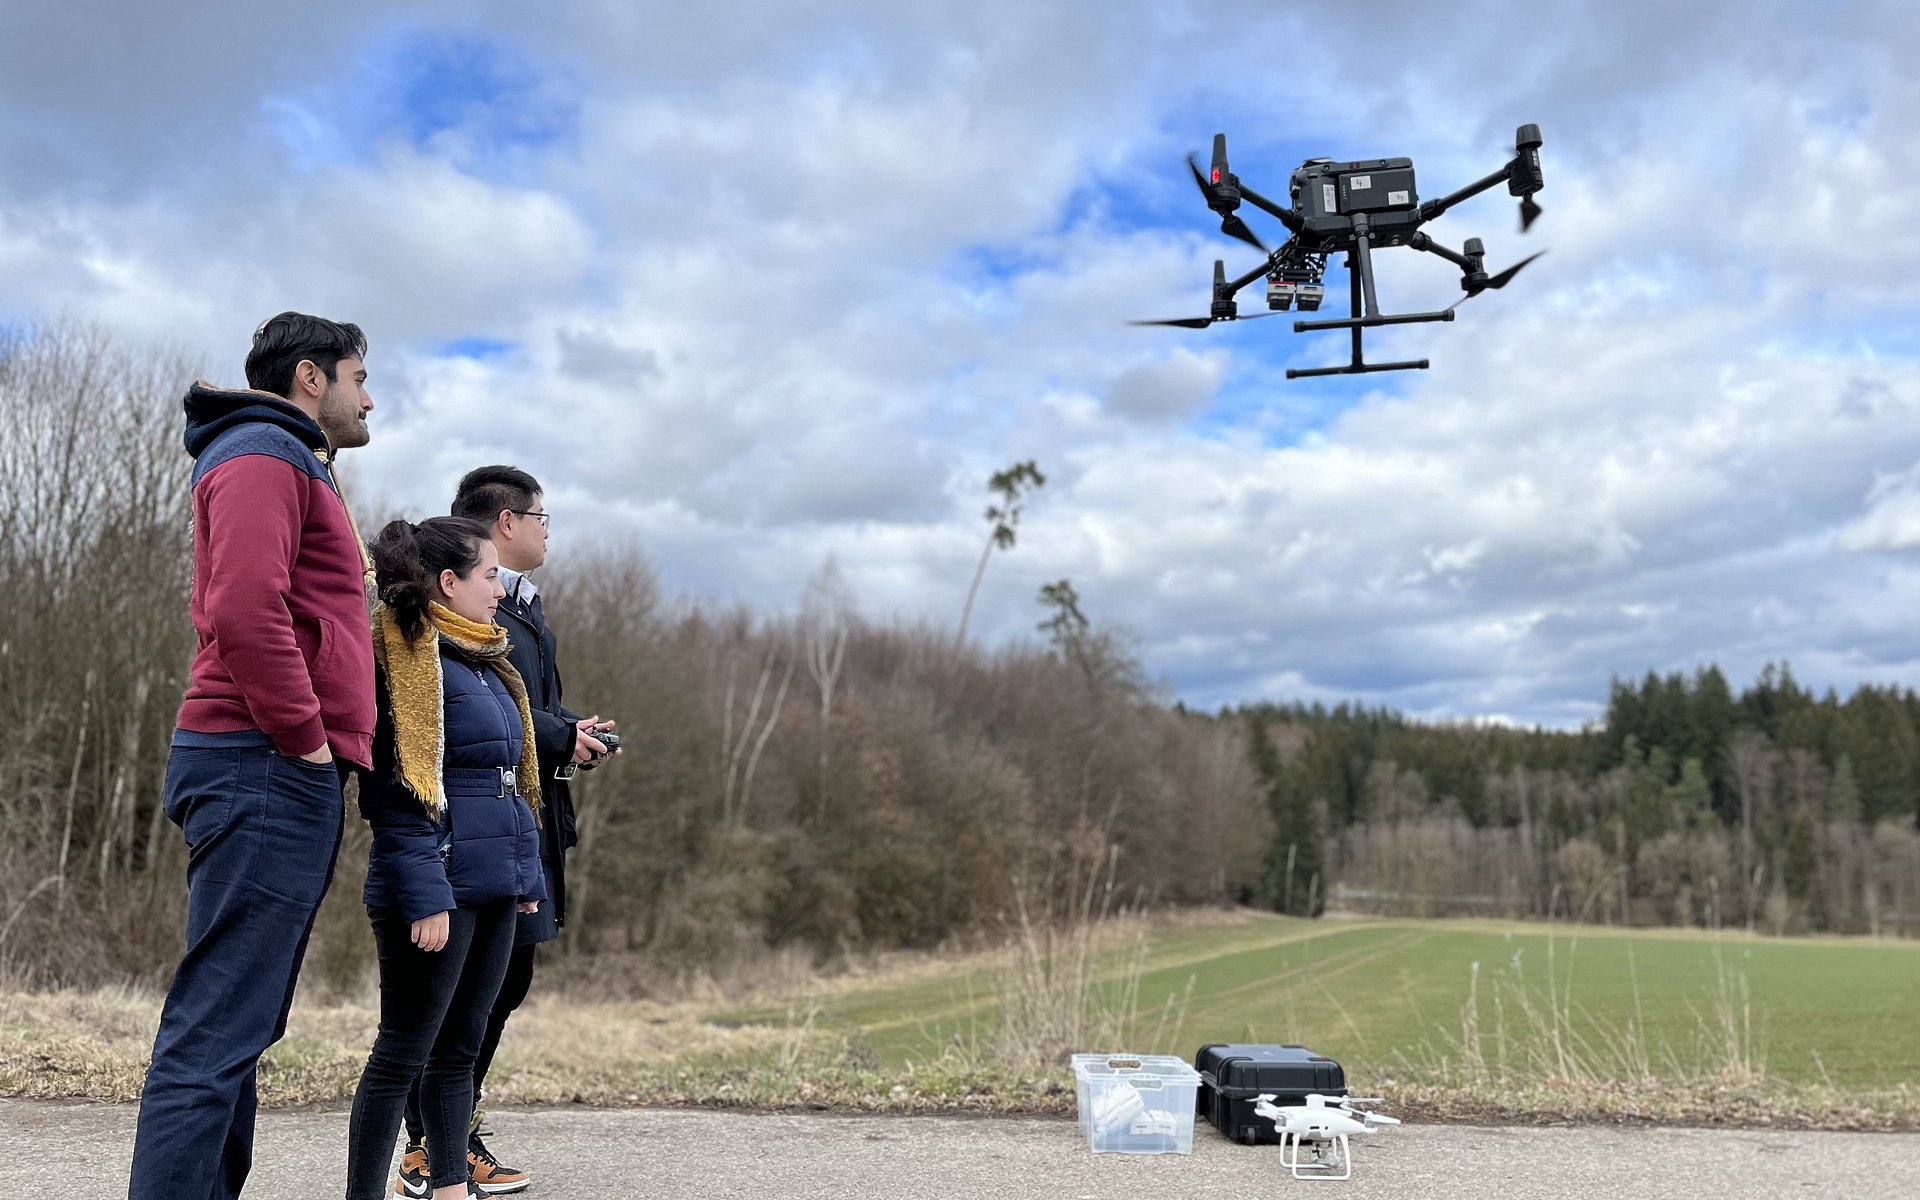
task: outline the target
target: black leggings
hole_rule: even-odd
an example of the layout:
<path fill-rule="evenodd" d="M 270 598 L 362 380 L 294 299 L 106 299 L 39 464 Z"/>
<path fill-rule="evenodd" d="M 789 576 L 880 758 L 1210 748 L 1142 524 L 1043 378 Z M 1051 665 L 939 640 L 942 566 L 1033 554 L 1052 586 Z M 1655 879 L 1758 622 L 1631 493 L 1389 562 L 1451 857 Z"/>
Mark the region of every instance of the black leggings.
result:
<path fill-rule="evenodd" d="M 513 899 L 451 911 L 447 944 L 437 952 L 422 951 L 411 942 L 411 923 L 394 910 L 374 910 L 371 915 L 379 955 L 381 1010 L 378 1034 L 354 1099 L 349 1129 L 348 1200 L 384 1200 L 394 1147 L 410 1085 L 419 1077 L 433 1188 L 461 1184 L 469 1178 L 465 1150 L 473 1100 L 472 1068 L 512 950 L 516 921 Z"/>
<path fill-rule="evenodd" d="M 476 1109 L 507 1019 L 527 997 L 533 977 L 536 946 L 532 944 L 514 945 L 502 985 L 488 1017 L 484 1035 L 473 1066 L 474 1102 Z M 425 1127 L 421 1109 L 419 1080 L 415 1081 L 408 1099 L 405 1121 L 409 1144 L 419 1144 L 424 1140 Z"/>

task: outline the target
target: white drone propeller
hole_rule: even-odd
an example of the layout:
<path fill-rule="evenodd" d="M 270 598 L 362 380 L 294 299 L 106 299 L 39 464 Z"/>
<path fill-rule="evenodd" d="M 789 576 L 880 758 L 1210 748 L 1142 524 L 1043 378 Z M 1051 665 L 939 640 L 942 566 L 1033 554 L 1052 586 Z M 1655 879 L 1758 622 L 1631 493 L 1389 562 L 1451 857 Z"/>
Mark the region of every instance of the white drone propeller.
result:
<path fill-rule="evenodd" d="M 1383 1099 L 1378 1097 L 1348 1097 L 1338 1099 L 1336 1107 L 1360 1117 L 1371 1126 L 1390 1126 L 1403 1124 L 1400 1119 L 1384 1114 L 1360 1111 L 1354 1106 L 1384 1103 Z"/>

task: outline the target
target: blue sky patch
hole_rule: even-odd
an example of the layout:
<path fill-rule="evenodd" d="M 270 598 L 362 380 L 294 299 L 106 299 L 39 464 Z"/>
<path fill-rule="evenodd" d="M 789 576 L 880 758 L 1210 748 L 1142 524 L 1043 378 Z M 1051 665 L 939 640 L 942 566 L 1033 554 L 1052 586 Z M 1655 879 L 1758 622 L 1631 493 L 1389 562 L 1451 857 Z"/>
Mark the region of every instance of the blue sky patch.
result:
<path fill-rule="evenodd" d="M 1342 415 L 1371 396 L 1397 397 L 1405 393 L 1414 372 L 1286 380 L 1286 365 L 1330 365 L 1344 358 L 1350 345 L 1344 337 L 1332 334 L 1293 334 L 1288 328 L 1269 339 L 1267 347 L 1258 345 L 1251 328 L 1241 331 L 1243 344 L 1235 346 L 1233 363 L 1212 404 L 1193 418 L 1190 428 L 1209 437 L 1229 437 L 1253 432 L 1266 447 L 1296 446 L 1314 434 L 1324 432 Z M 1391 360 L 1368 346 L 1368 357 Z M 1324 346 L 1307 339 L 1338 338 Z"/>
<path fill-rule="evenodd" d="M 1209 211 L 1186 163 L 1190 153 L 1204 173 L 1210 168 L 1214 132 L 1228 135 L 1229 168 L 1246 186 L 1278 206 L 1287 206 L 1289 174 L 1306 158 L 1324 153 L 1328 138 L 1272 135 L 1271 126 L 1252 119 L 1227 115 L 1209 123 L 1188 120 L 1177 129 L 1140 143 L 1133 155 L 1115 167 L 1096 171 L 1066 199 L 1058 225 L 1063 230 L 1092 219 L 1120 233 L 1163 229 L 1181 233 L 1217 230 L 1219 219 Z M 1284 241 L 1287 233 L 1279 221 L 1249 203 L 1243 203 L 1240 215 L 1271 248 Z M 1254 257 L 1259 252 L 1222 236 L 1222 245 Z"/>
<path fill-rule="evenodd" d="M 347 65 L 345 81 L 302 93 L 269 94 L 262 102 L 263 122 L 287 149 L 294 166 L 305 169 L 372 161 L 379 147 L 397 142 L 447 158 L 462 171 L 480 178 L 512 181 L 537 175 L 526 160 L 546 150 L 571 147 L 577 133 L 580 87 L 567 73 L 542 66 L 513 41 L 410 28 L 374 37 Z"/>
<path fill-rule="evenodd" d="M 509 356 L 519 349 L 518 344 L 509 340 L 477 335 L 471 335 L 442 343 L 437 349 L 438 356 L 444 358 L 464 358 L 482 362 L 495 361 Z"/>

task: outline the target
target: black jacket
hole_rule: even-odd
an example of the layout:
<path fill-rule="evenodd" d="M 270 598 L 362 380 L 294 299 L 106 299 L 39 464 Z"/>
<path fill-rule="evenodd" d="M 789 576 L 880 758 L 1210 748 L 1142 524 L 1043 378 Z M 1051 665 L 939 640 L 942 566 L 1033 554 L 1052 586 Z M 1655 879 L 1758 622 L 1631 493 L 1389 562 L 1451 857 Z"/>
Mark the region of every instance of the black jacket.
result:
<path fill-rule="evenodd" d="M 577 723 L 581 718 L 562 705 L 555 638 L 545 624 L 538 596 L 528 605 L 509 595 L 500 602 L 495 621 L 509 633 L 509 658 L 526 685 L 535 732 L 545 813 L 540 845 L 541 857 L 546 874 L 548 899 L 535 914 L 520 914 L 516 940 L 522 946 L 556 938 L 566 919 L 565 852 L 577 843 L 575 816 L 567 781 L 556 777 L 556 772 L 571 764 Z"/>

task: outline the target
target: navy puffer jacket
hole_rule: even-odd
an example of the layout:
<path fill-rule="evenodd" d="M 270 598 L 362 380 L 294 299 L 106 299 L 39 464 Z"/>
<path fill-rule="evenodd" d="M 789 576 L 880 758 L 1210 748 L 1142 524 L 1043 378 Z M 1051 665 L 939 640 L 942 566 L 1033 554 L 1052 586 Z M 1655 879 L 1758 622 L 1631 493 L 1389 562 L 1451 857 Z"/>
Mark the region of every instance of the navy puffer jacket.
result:
<path fill-rule="evenodd" d="M 373 769 L 362 777 L 359 808 L 374 830 L 364 901 L 369 908 L 399 910 L 410 922 L 457 907 L 473 907 L 501 899 L 546 900 L 547 891 L 539 857 L 539 834 L 525 798 L 503 790 L 501 770 L 518 768 L 525 733 L 518 710 L 500 677 L 488 666 L 470 661 L 443 641 L 440 650 L 445 699 L 443 787 L 446 799 L 446 822 L 437 825 L 419 799 L 397 780 L 393 722 L 384 674 L 379 680 L 380 705 L 373 746 Z"/>

